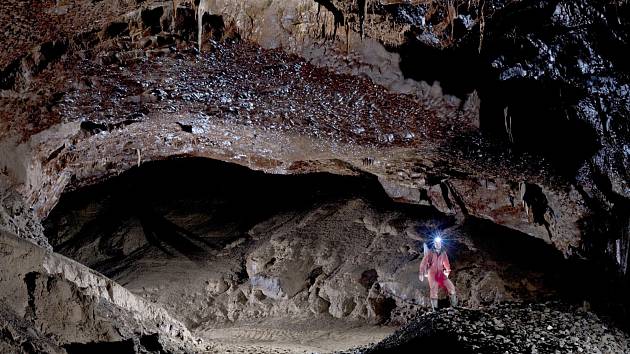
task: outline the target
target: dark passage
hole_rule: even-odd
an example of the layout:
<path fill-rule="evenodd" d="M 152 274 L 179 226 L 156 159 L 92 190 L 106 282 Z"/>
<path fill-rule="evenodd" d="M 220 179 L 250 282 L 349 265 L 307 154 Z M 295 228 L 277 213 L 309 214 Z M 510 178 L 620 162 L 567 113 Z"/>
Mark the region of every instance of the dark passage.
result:
<path fill-rule="evenodd" d="M 56 252 L 68 255 L 80 255 L 83 247 L 96 247 L 108 253 L 101 259 L 77 259 L 98 270 L 110 274 L 120 266 L 122 243 L 128 242 L 119 236 L 135 228 L 140 228 L 148 245 L 155 247 L 167 255 L 182 254 L 192 261 L 202 263 L 208 253 L 221 248 L 259 222 L 284 211 L 306 210 L 316 203 L 359 196 L 381 203 L 391 203 L 376 179 L 368 176 L 348 177 L 320 173 L 294 176 L 272 175 L 250 170 L 242 166 L 205 159 L 187 158 L 146 163 L 104 183 L 65 194 L 45 222 L 46 234 Z M 146 246 L 133 251 L 139 257 L 147 251 Z"/>
<path fill-rule="evenodd" d="M 390 224 L 402 231 L 410 221 L 425 221 L 415 230 L 422 235 L 431 235 L 434 230 L 443 230 L 455 226 L 453 218 L 444 216 L 432 208 L 393 203 L 374 176 L 340 176 L 322 173 L 303 175 L 270 175 L 233 164 L 198 158 L 183 158 L 146 163 L 104 183 L 65 194 L 45 222 L 47 236 L 56 251 L 75 259 L 109 276 L 117 275 L 138 260 L 158 253 L 171 258 L 182 256 L 202 267 L 211 256 L 238 238 L 249 238 L 247 233 L 253 226 L 286 213 L 296 215 L 309 212 L 322 204 L 359 197 L 378 209 L 399 214 Z M 582 261 L 565 261 L 561 254 L 543 241 L 480 219 L 470 218 L 465 223 L 454 228 L 446 245 L 455 274 L 478 268 L 496 272 L 518 289 L 525 278 L 538 293 L 578 302 L 584 300 L 604 302 L 612 300 L 589 288 L 581 289 L 581 277 L 586 274 L 594 276 L 599 268 Z M 368 291 L 380 278 L 373 265 L 366 264 L 366 269 L 357 280 Z M 534 212 L 544 213 L 546 204 L 535 200 L 534 192 L 528 200 Z M 323 270 L 317 266 L 307 280 L 311 285 Z M 481 304 L 491 304 L 496 298 L 484 296 Z M 415 249 L 422 250 L 422 241 L 412 241 Z M 341 228 L 332 232 L 343 235 L 345 231 Z M 271 259 L 266 267 L 273 266 L 275 259 Z M 474 284 L 459 283 L 466 288 Z M 530 296 L 522 292 L 523 299 Z"/>
<path fill-rule="evenodd" d="M 283 306 L 282 294 L 289 290 L 303 314 L 330 318 L 335 305 L 341 307 L 343 320 L 357 320 L 350 314 L 361 305 L 369 311 L 371 324 L 398 326 L 410 323 L 408 339 L 394 341 L 391 347 L 376 346 L 376 351 L 423 349 L 463 353 L 469 352 L 470 346 L 453 336 L 454 329 L 415 316 L 425 313 L 419 302 L 429 289 L 418 281 L 417 271 L 424 242 L 408 235 L 421 235 L 428 243 L 435 231 L 443 230 L 444 246 L 452 266 L 452 278 L 463 306 L 474 308 L 489 308 L 505 302 L 532 302 L 557 301 L 574 306 L 588 306 L 600 316 L 624 321 L 623 290 L 606 276 L 598 264 L 579 260 L 567 260 L 552 246 L 541 240 L 487 221 L 469 217 L 461 224 L 429 207 L 395 203 L 387 196 L 374 175 L 341 176 L 322 173 L 302 175 L 273 175 L 255 171 L 238 165 L 200 158 L 182 158 L 146 163 L 98 185 L 66 193 L 45 222 L 47 236 L 56 251 L 96 269 L 131 290 L 162 304 L 193 328 L 207 324 L 222 325 L 224 317 L 215 314 L 230 306 L 238 306 L 242 322 L 272 318 L 255 315 L 272 306 Z M 543 221 L 547 203 L 535 187 L 528 186 L 527 202 Z M 489 322 L 473 311 L 465 313 L 469 321 Z M 448 297 L 442 293 L 439 308 L 450 307 Z M 190 293 L 196 294 L 194 306 L 182 299 Z M 213 283 L 207 280 L 220 272 L 225 280 Z M 600 279 L 597 287 L 585 286 L 589 279 Z M 159 345 L 157 341 L 145 337 L 144 346 Z M 344 294 L 338 298 L 330 297 L 327 288 Z M 332 282 L 339 273 L 345 277 L 342 283 Z M 297 278 L 295 289 L 284 285 Z M 344 299 L 361 299 L 357 303 Z"/>
<path fill-rule="evenodd" d="M 102 342 L 80 343 L 72 343 L 65 346 L 64 347 L 68 354 L 82 354 L 86 353 L 97 354 L 108 354 L 112 353 L 121 354 L 133 354 L 137 353 L 133 340 L 129 339 L 124 341 L 112 342 Z"/>

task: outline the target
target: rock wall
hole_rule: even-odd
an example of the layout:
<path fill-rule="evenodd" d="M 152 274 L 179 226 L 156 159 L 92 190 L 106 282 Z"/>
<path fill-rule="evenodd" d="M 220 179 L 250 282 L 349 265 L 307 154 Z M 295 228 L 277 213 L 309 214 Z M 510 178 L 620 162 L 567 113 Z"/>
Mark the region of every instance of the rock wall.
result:
<path fill-rule="evenodd" d="M 110 280 L 80 264 L 34 245 L 3 231 L 0 235 L 0 249 L 2 253 L 0 285 L 0 296 L 2 307 L 3 330 L 8 331 L 10 336 L 3 335 L 0 344 L 11 351 L 21 347 L 27 352 L 29 348 L 46 352 L 59 352 L 88 343 L 126 342 L 132 349 L 153 337 L 154 344 L 172 352 L 189 352 L 199 349 L 194 345 L 199 344 L 183 325 L 174 319 L 159 307 L 145 302 Z"/>

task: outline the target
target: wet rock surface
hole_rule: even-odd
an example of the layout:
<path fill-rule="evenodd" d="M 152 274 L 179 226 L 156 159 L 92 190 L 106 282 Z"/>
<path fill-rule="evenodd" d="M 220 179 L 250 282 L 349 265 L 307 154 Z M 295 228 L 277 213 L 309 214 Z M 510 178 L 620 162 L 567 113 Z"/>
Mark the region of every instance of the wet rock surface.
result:
<path fill-rule="evenodd" d="M 481 310 L 474 310 L 462 308 L 441 310 L 420 316 L 382 341 L 374 345 L 347 351 L 345 353 L 385 353 L 418 349 L 448 351 L 463 353 L 622 353 L 630 351 L 630 338 L 627 333 L 617 330 L 591 313 L 581 308 L 554 303 L 540 303 L 534 304 L 506 303 Z"/>
<path fill-rule="evenodd" d="M 400 21 L 417 24 L 403 45 L 398 47 L 407 74 L 415 78 L 431 77 L 432 73 L 412 65 L 426 55 L 445 61 L 446 65 L 455 68 L 440 78 L 446 93 L 477 90 L 481 101 L 480 118 L 482 130 L 501 136 L 513 149 L 529 151 L 546 156 L 564 174 L 575 180 L 576 186 L 590 208 L 607 211 L 595 220 L 586 218 L 582 228 L 591 257 L 608 258 L 621 272 L 626 273 L 628 251 L 624 245 L 628 219 L 627 209 L 628 177 L 628 89 L 629 75 L 626 54 L 612 48 L 628 46 L 628 19 L 630 7 L 626 1 L 485 1 L 476 6 L 454 6 L 456 15 L 448 28 L 432 26 L 424 21 L 431 12 L 421 6 L 400 7 Z M 444 19 L 444 12 L 437 11 L 437 17 Z M 444 46 L 447 50 L 430 49 Z"/>

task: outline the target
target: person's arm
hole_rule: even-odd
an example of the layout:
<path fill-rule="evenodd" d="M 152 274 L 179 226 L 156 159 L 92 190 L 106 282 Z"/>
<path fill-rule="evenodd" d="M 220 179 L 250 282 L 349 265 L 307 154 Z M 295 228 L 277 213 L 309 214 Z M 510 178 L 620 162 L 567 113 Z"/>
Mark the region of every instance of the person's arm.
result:
<path fill-rule="evenodd" d="M 424 275 L 426 274 L 428 258 L 429 258 L 429 254 L 427 251 L 424 255 L 419 267 L 419 279 L 422 283 L 424 280 Z"/>
<path fill-rule="evenodd" d="M 447 253 L 445 251 L 443 254 L 443 263 L 444 271 L 443 271 L 446 277 L 448 277 L 451 271 L 451 269 Z"/>

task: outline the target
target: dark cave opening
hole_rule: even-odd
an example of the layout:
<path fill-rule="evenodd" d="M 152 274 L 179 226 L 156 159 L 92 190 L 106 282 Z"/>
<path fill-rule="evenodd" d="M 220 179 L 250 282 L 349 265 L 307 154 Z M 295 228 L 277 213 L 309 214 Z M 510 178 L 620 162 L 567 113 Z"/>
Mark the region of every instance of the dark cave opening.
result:
<path fill-rule="evenodd" d="M 150 31 L 151 35 L 155 35 L 161 32 L 162 28 L 161 19 L 164 12 L 164 7 L 156 7 L 151 9 L 146 9 L 141 12 L 141 18 L 144 24 Z"/>
<path fill-rule="evenodd" d="M 485 135 L 500 142 L 510 150 L 534 155 L 550 160 L 559 172 L 570 177 L 575 176 L 577 170 L 597 152 L 600 147 L 597 134 L 588 123 L 579 119 L 575 111 L 576 97 L 580 97 L 582 93 L 569 86 L 543 80 L 516 79 L 500 80 L 497 71 L 491 67 L 485 52 L 481 56 L 474 47 L 464 45 L 454 48 L 436 48 L 425 44 L 416 38 L 418 34 L 408 31 L 405 44 L 391 49 L 401 55 L 400 68 L 405 77 L 430 83 L 439 82 L 445 94 L 453 95 L 465 100 L 470 93 L 477 91 L 480 101 L 480 128 Z"/>
<path fill-rule="evenodd" d="M 418 81 L 425 81 L 431 84 L 438 80 L 444 93 L 463 98 L 478 88 L 485 77 L 484 65 L 482 59 L 474 48 L 438 48 L 425 44 L 417 38 L 422 33 L 412 30 L 405 33 L 405 42 L 401 46 L 388 48 L 390 50 L 396 52 L 400 55 L 400 69 L 405 77 Z"/>
<path fill-rule="evenodd" d="M 234 164 L 199 158 L 183 158 L 145 163 L 142 167 L 132 169 L 101 184 L 64 194 L 45 222 L 46 234 L 55 251 L 64 254 L 95 241 L 97 237 L 115 234 L 123 221 L 138 219 L 147 242 L 170 256 L 174 252 L 178 252 L 193 260 L 201 261 L 210 250 L 220 249 L 237 237 L 244 234 L 255 224 L 284 211 L 299 211 L 327 201 L 362 196 L 381 204 L 389 202 L 387 196 L 373 176 L 340 176 L 323 173 L 292 176 L 267 174 Z M 109 269 L 122 255 L 108 249 L 110 259 L 102 263 L 88 264 L 107 275 Z M 186 215 L 195 213 L 206 214 L 208 218 L 198 223 L 186 220 Z M 190 228 L 212 236 L 201 237 Z M 67 223 L 79 223 L 80 228 L 76 229 Z M 94 215 L 84 212 L 95 208 Z M 107 236 L 98 242 L 108 242 Z"/>
<path fill-rule="evenodd" d="M 283 209 L 305 208 L 318 200 L 364 195 L 380 202 L 385 202 L 389 199 L 374 177 L 365 175 L 359 176 L 342 176 L 325 173 L 319 173 L 299 175 L 278 175 L 255 171 L 239 165 L 201 158 L 174 158 L 166 160 L 147 162 L 139 168 L 133 168 L 119 176 L 110 179 L 100 184 L 65 193 L 59 203 L 60 208 L 54 208 L 46 220 L 51 221 L 58 217 L 61 208 L 71 210 L 87 203 L 96 196 L 108 198 L 101 202 L 119 207 L 120 212 L 143 214 L 147 209 L 160 208 L 159 203 L 165 201 L 171 202 L 176 206 L 184 206 L 190 200 L 216 199 L 225 201 L 217 218 L 225 219 L 237 212 L 245 216 L 259 214 L 263 217 Z M 252 221 L 247 218 L 239 220 L 246 229 Z M 51 241 L 57 247 L 61 246 L 54 235 L 49 233 Z M 53 229 L 48 227 L 50 233 Z"/>
<path fill-rule="evenodd" d="M 216 15 L 212 15 L 208 13 L 204 13 L 202 17 L 201 23 L 203 24 L 203 32 L 209 34 L 210 38 L 215 40 L 219 40 L 223 39 L 224 35 L 225 35 L 226 27 L 222 16 Z"/>
<path fill-rule="evenodd" d="M 79 260 L 107 275 L 113 275 L 129 264 L 124 260 L 131 256 L 122 244 L 125 240 L 115 236 L 130 230 L 135 219 L 147 244 L 170 257 L 180 253 L 194 263 L 202 264 L 210 253 L 219 251 L 239 237 L 248 238 L 247 234 L 255 225 L 282 213 L 290 212 L 305 213 L 315 207 L 329 202 L 360 197 L 379 210 L 393 210 L 400 215 L 389 223 L 395 228 L 402 229 L 412 219 L 426 220 L 413 228 L 419 235 L 431 235 L 434 230 L 455 229 L 453 240 L 445 245 L 449 252 L 455 270 L 477 263 L 484 264 L 477 256 L 507 265 L 501 274 L 514 280 L 530 271 L 539 274 L 542 286 L 555 290 L 550 292 L 578 302 L 593 295 L 586 291 L 574 291 L 579 281 L 570 269 L 575 263 L 564 260 L 561 254 L 543 241 L 486 221 L 469 217 L 463 225 L 455 226 L 453 217 L 447 217 L 428 207 L 395 203 L 387 196 L 374 176 L 340 176 L 322 173 L 301 175 L 272 175 L 255 171 L 233 164 L 198 158 L 182 158 L 147 163 L 100 184 L 64 194 L 45 222 L 46 235 L 57 252 L 71 256 L 82 255 L 82 247 L 93 247 L 96 241 L 104 254 L 95 258 L 85 257 Z M 367 290 L 380 279 L 377 271 L 367 265 L 365 271 L 356 278 Z M 306 276 L 312 285 L 323 270 L 317 267 Z M 422 241 L 411 241 L 417 250 L 422 249 Z M 264 267 L 272 267 L 277 260 L 273 256 Z M 472 252 L 467 242 L 471 242 L 479 252 Z M 590 267 L 583 265 L 584 272 Z"/>
<path fill-rule="evenodd" d="M 550 160 L 561 174 L 573 177 L 577 170 L 598 151 L 600 146 L 596 133 L 588 123 L 577 118 L 575 110 L 571 108 L 575 106 L 575 97 L 579 97 L 579 93 L 565 85 L 539 80 L 499 80 L 498 75 L 475 49 L 464 46 L 460 48 L 435 48 L 422 43 L 415 37 L 414 33 L 407 33 L 405 43 L 399 47 L 389 49 L 401 54 L 400 69 L 407 78 L 430 83 L 439 82 L 445 94 L 453 95 L 465 100 L 470 93 L 477 90 L 480 100 L 480 129 L 486 135 L 501 142 L 512 151 L 531 154 Z"/>
<path fill-rule="evenodd" d="M 464 28 L 460 18 L 453 19 L 453 43 L 442 46 L 435 35 L 427 32 L 430 24 L 420 26 L 427 15 L 422 6 L 379 7 L 379 12 L 388 13 L 402 23 L 410 23 L 411 27 L 404 35 L 403 45 L 387 47 L 400 55 L 400 68 L 405 78 L 432 83 L 439 82 L 443 93 L 465 100 L 476 90 L 480 103 L 479 121 L 482 133 L 511 152 L 529 154 L 552 162 L 557 172 L 570 178 L 574 177 L 581 166 L 592 158 L 601 147 L 597 132 L 585 118 L 580 118 L 577 106 L 580 98 L 586 95 L 579 82 L 562 81 L 560 73 L 560 79 L 554 78 L 552 70 L 572 70 L 561 65 L 558 69 L 550 69 L 556 62 L 547 62 L 530 36 L 541 36 L 545 38 L 564 35 L 562 30 L 549 22 L 556 5 L 552 2 L 538 6 L 517 3 L 509 5 L 499 13 L 494 14 L 483 34 L 483 47 L 479 48 L 480 35 L 479 23 L 468 29 Z M 559 53 L 555 61 L 570 63 L 586 53 Z M 527 69 L 539 72 L 540 77 L 528 73 Z M 434 16 L 429 19 L 444 19 L 439 16 Z M 547 28 L 548 32 L 541 32 L 541 28 Z"/>
<path fill-rule="evenodd" d="M 576 93 L 571 88 L 539 80 L 511 80 L 487 85 L 479 90 L 481 99 L 480 119 L 482 132 L 498 137 L 516 151 L 522 151 L 546 158 L 552 162 L 557 171 L 567 176 L 575 176 L 577 170 L 597 152 L 600 147 L 596 132 L 587 122 L 578 119 L 574 109 Z"/>
<path fill-rule="evenodd" d="M 370 175 L 342 176 L 323 173 L 300 175 L 274 175 L 256 171 L 238 165 L 200 158 L 177 158 L 147 163 L 97 185 L 65 193 L 45 222 L 46 234 L 55 250 L 100 272 L 136 293 L 172 307 L 191 328 L 199 326 L 198 321 L 216 321 L 213 316 L 200 320 L 176 306 L 182 289 L 207 288 L 204 277 L 187 279 L 187 273 L 209 274 L 232 264 L 229 276 L 212 287 L 216 293 L 200 295 L 213 298 L 204 312 L 236 300 L 243 308 L 239 320 L 246 321 L 268 317 L 253 317 L 247 308 L 254 302 L 281 303 L 284 295 L 303 298 L 303 312 L 331 311 L 336 300 L 323 293 L 341 285 L 322 285 L 342 269 L 358 287 L 336 289 L 351 296 L 366 296 L 365 303 L 372 315 L 370 323 L 399 327 L 419 312 L 417 293 L 400 293 L 399 287 L 417 288 L 417 262 L 421 260 L 422 240 L 409 238 L 409 230 L 429 242 L 434 230 L 447 230 L 445 245 L 453 270 L 453 278 L 464 306 L 485 307 L 505 301 L 556 301 L 589 307 L 604 317 L 624 323 L 624 292 L 597 263 L 576 259 L 567 260 L 550 245 L 543 241 L 485 220 L 469 217 L 461 224 L 429 207 L 396 203 L 387 196 L 376 178 Z M 260 249 L 276 243 L 275 236 L 265 240 L 265 232 L 284 235 L 279 238 L 291 244 L 302 238 L 327 239 L 307 242 L 303 251 L 309 254 L 322 247 L 341 247 L 341 257 L 351 257 L 368 252 L 347 269 L 338 264 L 333 272 L 325 261 L 304 266 L 278 252 L 260 257 Z M 375 221 L 339 219 L 339 211 L 358 198 L 363 202 L 350 208 L 369 216 Z M 449 333 L 431 332 L 429 336 L 417 336 L 429 348 L 439 342 L 432 339 Z M 283 282 L 298 277 L 304 284 L 288 290 Z M 341 317 L 350 316 L 357 303 L 344 309 L 342 300 Z M 598 287 L 585 286 L 585 278 L 598 280 Z M 449 307 L 448 298 L 442 293 L 439 307 Z M 252 275 L 252 260 L 257 260 L 259 275 Z M 374 232 L 382 236 L 372 239 L 361 238 Z M 232 260 L 226 263 L 217 262 L 222 256 Z M 378 219 L 390 221 L 378 226 Z M 243 290 L 251 283 L 251 293 Z M 161 288 L 157 294 L 147 289 Z M 268 293 L 279 290 L 280 296 Z M 289 252 L 300 252 L 298 247 Z M 365 228 L 353 229 L 364 224 Z"/>

